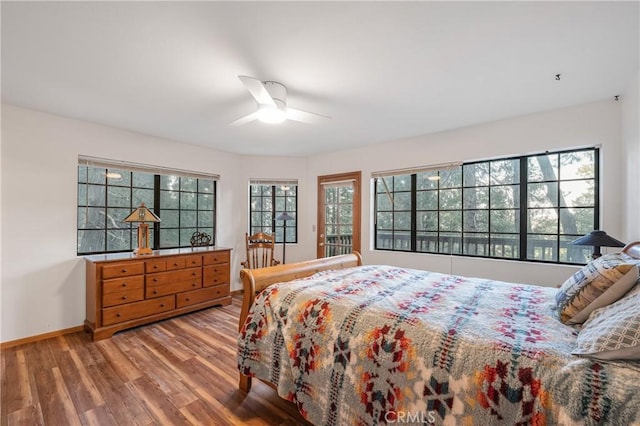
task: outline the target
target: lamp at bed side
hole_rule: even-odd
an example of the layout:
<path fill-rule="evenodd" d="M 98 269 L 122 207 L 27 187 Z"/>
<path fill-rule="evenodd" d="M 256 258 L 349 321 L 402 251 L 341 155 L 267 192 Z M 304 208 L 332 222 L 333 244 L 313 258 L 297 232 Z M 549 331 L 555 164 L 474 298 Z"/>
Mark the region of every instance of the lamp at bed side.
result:
<path fill-rule="evenodd" d="M 283 247 L 282 264 L 286 264 L 285 260 L 286 240 L 287 237 L 286 232 L 286 224 L 288 220 L 293 220 L 294 218 L 285 211 L 276 217 L 275 220 L 282 220 L 283 222 Z"/>
<path fill-rule="evenodd" d="M 610 247 L 623 247 L 626 245 L 618 240 L 608 235 L 605 231 L 599 230 L 595 230 L 571 242 L 571 244 L 576 245 L 594 246 L 594 251 L 592 255 L 592 259 L 598 259 L 602 254 L 600 248 L 601 246 Z"/>

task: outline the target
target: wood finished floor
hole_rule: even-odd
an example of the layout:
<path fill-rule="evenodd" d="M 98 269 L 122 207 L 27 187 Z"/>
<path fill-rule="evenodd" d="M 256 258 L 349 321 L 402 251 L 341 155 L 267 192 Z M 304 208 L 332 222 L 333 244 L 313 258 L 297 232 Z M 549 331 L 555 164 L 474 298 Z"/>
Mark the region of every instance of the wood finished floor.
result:
<path fill-rule="evenodd" d="M 1 365 L 2 372 L 0 421 L 2 425 L 290 425 L 308 425 L 297 411 L 294 405 L 279 398 L 272 388 L 256 380 L 249 395 L 237 390 L 236 341 L 240 299 L 236 296 L 230 306 L 213 308 L 118 333 L 110 339 L 94 342 L 83 332 L 22 345 L 2 350 Z"/>

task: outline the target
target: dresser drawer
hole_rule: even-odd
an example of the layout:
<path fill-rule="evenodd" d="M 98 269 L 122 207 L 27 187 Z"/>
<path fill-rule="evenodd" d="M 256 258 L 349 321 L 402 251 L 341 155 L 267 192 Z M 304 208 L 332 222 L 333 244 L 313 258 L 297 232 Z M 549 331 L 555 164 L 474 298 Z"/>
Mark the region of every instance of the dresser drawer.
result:
<path fill-rule="evenodd" d="M 144 290 L 142 284 L 139 288 L 122 291 L 118 292 L 114 292 L 104 295 L 103 300 L 103 307 L 107 307 L 144 300 Z"/>
<path fill-rule="evenodd" d="M 103 325 L 109 325 L 127 321 L 175 309 L 175 296 L 168 296 L 156 299 L 141 301 L 103 309 L 102 311 Z"/>
<path fill-rule="evenodd" d="M 227 251 L 219 251 L 221 252 L 208 253 L 203 255 L 203 265 L 209 265 L 226 263 L 230 263 L 230 253 Z"/>
<path fill-rule="evenodd" d="M 146 287 L 152 287 L 164 285 L 179 281 L 194 280 L 201 282 L 202 274 L 201 268 L 191 268 L 178 271 L 165 272 L 165 273 L 150 274 L 145 277 Z"/>
<path fill-rule="evenodd" d="M 177 258 L 168 259 L 166 263 L 167 263 L 167 267 L 166 270 L 169 271 L 181 269 L 184 269 L 186 266 L 186 259 L 183 257 L 175 257 Z"/>
<path fill-rule="evenodd" d="M 230 273 L 228 264 L 219 264 L 221 265 L 207 266 L 203 267 L 203 286 L 205 287 L 212 286 L 229 283 Z"/>
<path fill-rule="evenodd" d="M 195 289 L 203 287 L 200 280 L 186 280 L 184 281 L 180 281 L 158 286 L 148 287 L 146 288 L 145 297 L 148 299 L 177 293 Z"/>
<path fill-rule="evenodd" d="M 167 270 L 167 261 L 164 259 L 156 259 L 154 260 L 149 260 L 145 262 L 145 272 L 148 273 L 162 272 Z"/>
<path fill-rule="evenodd" d="M 144 262 L 128 262 L 126 263 L 110 264 L 102 266 L 102 278 L 106 279 L 129 276 L 135 275 L 139 275 L 144 273 Z"/>
<path fill-rule="evenodd" d="M 176 302 L 177 308 L 192 305 L 227 296 L 229 293 L 229 285 L 222 285 L 220 286 L 210 287 L 178 294 Z"/>
<path fill-rule="evenodd" d="M 202 256 L 200 255 L 194 255 L 190 256 L 187 256 L 185 259 L 186 267 L 189 268 L 194 267 L 198 267 L 202 266 Z"/>
<path fill-rule="evenodd" d="M 144 285 L 144 276 L 142 275 L 106 280 L 103 281 L 103 297 L 106 297 L 109 293 L 119 292 L 136 289 L 143 289 Z"/>

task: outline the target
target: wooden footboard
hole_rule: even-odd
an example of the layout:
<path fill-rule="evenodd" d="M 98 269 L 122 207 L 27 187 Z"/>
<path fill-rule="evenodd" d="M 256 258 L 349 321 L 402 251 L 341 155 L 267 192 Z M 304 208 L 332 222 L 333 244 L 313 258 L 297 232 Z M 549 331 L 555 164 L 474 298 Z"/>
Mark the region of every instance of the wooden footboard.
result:
<path fill-rule="evenodd" d="M 239 330 L 241 329 L 245 321 L 256 294 L 272 284 L 290 281 L 312 275 L 316 272 L 333 269 L 339 269 L 362 265 L 361 255 L 357 252 L 349 254 L 294 263 L 256 269 L 241 269 L 240 276 L 243 283 L 243 302 L 240 315 L 239 324 Z M 251 378 L 240 373 L 239 388 L 247 393 L 250 389 L 251 385 Z"/>

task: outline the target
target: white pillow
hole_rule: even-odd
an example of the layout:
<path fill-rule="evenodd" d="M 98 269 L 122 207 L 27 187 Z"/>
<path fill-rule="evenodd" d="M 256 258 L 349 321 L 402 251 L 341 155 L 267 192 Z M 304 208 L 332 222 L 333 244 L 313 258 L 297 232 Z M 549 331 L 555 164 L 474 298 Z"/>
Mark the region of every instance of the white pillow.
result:
<path fill-rule="evenodd" d="M 577 338 L 577 346 L 573 354 L 604 360 L 640 360 L 640 283 L 634 289 L 621 299 L 610 305 L 595 310 L 584 324 Z"/>

